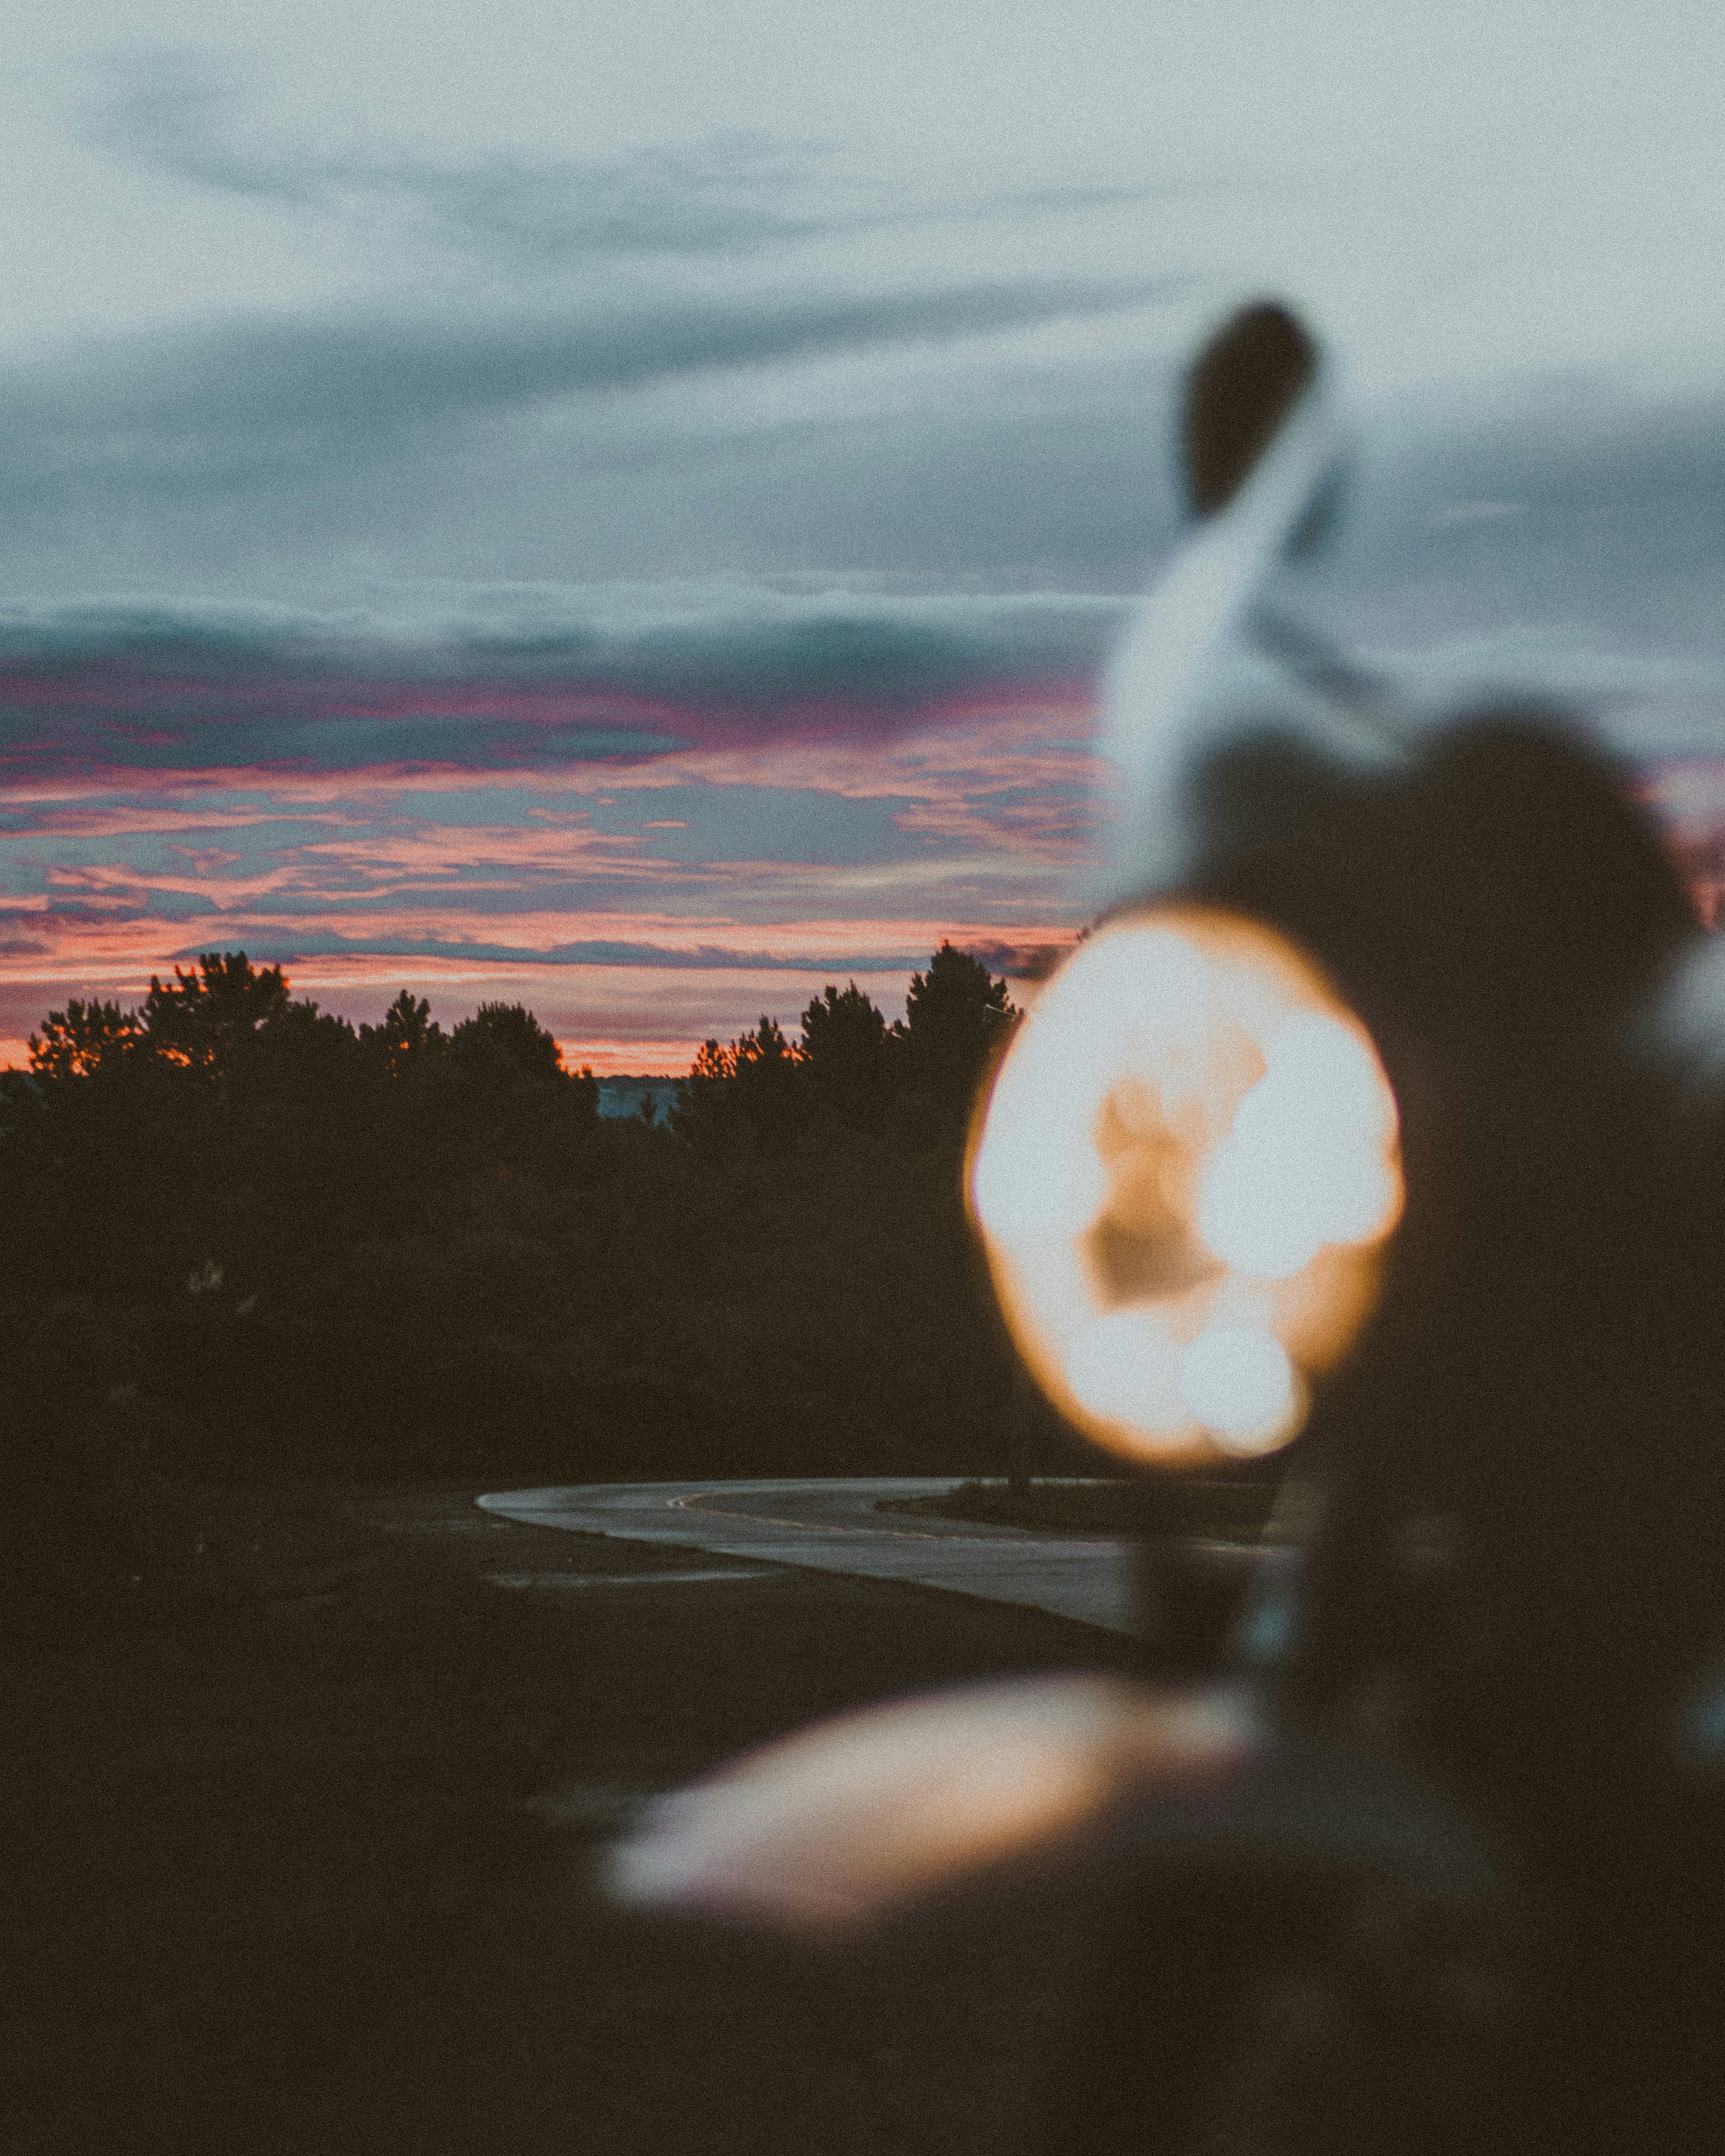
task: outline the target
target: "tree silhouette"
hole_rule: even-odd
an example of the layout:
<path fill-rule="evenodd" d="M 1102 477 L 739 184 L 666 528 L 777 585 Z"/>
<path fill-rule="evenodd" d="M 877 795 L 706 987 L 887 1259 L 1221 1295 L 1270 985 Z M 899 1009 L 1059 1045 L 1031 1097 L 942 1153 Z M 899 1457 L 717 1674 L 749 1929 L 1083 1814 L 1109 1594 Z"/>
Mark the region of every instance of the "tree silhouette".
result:
<path fill-rule="evenodd" d="M 455 1026 L 449 1048 L 457 1062 L 475 1072 L 506 1073 L 518 1079 L 553 1081 L 567 1078 L 561 1046 L 525 1005 L 481 1003 L 475 1017 Z"/>
<path fill-rule="evenodd" d="M 817 1113 L 851 1129 L 880 1130 L 888 1112 L 897 1074 L 895 1039 L 882 1013 L 852 980 L 842 992 L 831 983 L 806 1007 L 801 1019 L 801 1060 L 811 1102 Z"/>
<path fill-rule="evenodd" d="M 742 1036 L 733 1045 L 733 1076 L 739 1110 L 757 1146 L 767 1153 L 782 1152 L 791 1144 L 801 1120 L 800 1057 L 774 1019 L 763 1014 L 757 1028 Z"/>
<path fill-rule="evenodd" d="M 287 1000 L 258 1029 L 247 1074 L 250 1090 L 261 1096 L 285 1091 L 303 1095 L 308 1089 L 329 1096 L 332 1110 L 338 1106 L 337 1096 L 348 1092 L 363 1063 L 360 1041 L 350 1021 L 321 1011 L 315 999 Z"/>
<path fill-rule="evenodd" d="M 28 1035 L 29 1070 L 39 1077 L 61 1080 L 112 1071 L 133 1054 L 144 1038 L 144 1029 L 135 1011 L 123 1010 L 114 1002 L 85 1004 L 74 998 L 63 1011 L 49 1011 L 40 1033 Z"/>
<path fill-rule="evenodd" d="M 488 1003 L 454 1029 L 444 1063 L 427 1058 L 445 1138 L 470 1161 L 511 1173 L 525 1170 L 555 1175 L 567 1172 L 571 1144 L 579 1148 L 598 1125 L 599 1088 L 589 1068 L 573 1075 L 566 1069 L 560 1045 L 525 1005 Z"/>
<path fill-rule="evenodd" d="M 567 1090 L 574 1112 L 583 1122 L 596 1125 L 598 1120 L 601 1097 L 599 1082 L 590 1065 L 584 1065 L 567 1077 Z M 643 1097 L 644 1120 L 651 1127 L 654 1121 L 652 1096 Z"/>
<path fill-rule="evenodd" d="M 721 1046 L 716 1039 L 708 1038 L 698 1050 L 689 1075 L 689 1082 L 711 1084 L 728 1080 L 735 1075 L 735 1044 L 729 1049 Z"/>
<path fill-rule="evenodd" d="M 148 993 L 140 1012 L 151 1057 L 225 1083 L 232 1081 L 249 1063 L 259 1029 L 284 1012 L 289 1001 L 288 986 L 280 966 L 256 969 L 242 952 L 201 954 L 193 972 L 176 967 L 172 985 L 151 975 Z"/>
<path fill-rule="evenodd" d="M 735 1070 L 735 1043 L 728 1049 L 714 1037 L 702 1043 L 686 1075 L 680 1081 L 668 1121 L 670 1130 L 684 1142 L 708 1152 L 723 1144 L 734 1130 L 737 1119 L 732 1112 Z"/>
<path fill-rule="evenodd" d="M 679 1091 L 670 1122 L 675 1133 L 707 1152 L 742 1147 L 770 1157 L 783 1154 L 791 1147 L 805 1117 L 802 1051 L 789 1042 L 776 1020 L 764 1014 L 757 1026 L 726 1046 L 711 1038 L 703 1044 Z"/>
<path fill-rule="evenodd" d="M 444 1055 L 449 1042 L 439 1024 L 430 1019 L 429 998 L 415 999 L 409 990 L 403 988 L 377 1026 L 361 1025 L 358 1039 L 368 1055 L 393 1077 L 403 1076 Z"/>
<path fill-rule="evenodd" d="M 985 964 L 944 940 L 925 972 L 913 974 L 906 996 L 906 1018 L 902 1028 L 908 1086 L 931 1108 L 938 1125 L 949 1133 L 965 1127 L 985 1068 L 1019 1013 L 1010 1001 L 1004 978 L 991 978 Z"/>
<path fill-rule="evenodd" d="M 0 1076 L 0 1373 L 19 1316 L 72 1296 L 135 1342 L 134 1368 L 101 1354 L 95 1396 L 130 1383 L 162 1471 L 248 1472 L 248 1462 L 343 1471 L 357 1455 L 393 1467 L 578 1480 L 710 1473 L 975 1471 L 999 1460 L 1005 1366 L 976 1293 L 949 1138 L 1008 1009 L 1003 983 L 948 944 L 915 980 L 906 1021 L 894 1029 L 855 982 L 825 987 L 803 1013 L 800 1040 L 768 1015 L 735 1041 L 701 1046 L 665 1129 L 639 1116 L 602 1121 L 592 1073 L 571 1075 L 557 1042 L 523 1004 L 490 1004 L 446 1034 L 425 999 L 403 990 L 378 1024 L 357 1030 L 239 952 L 211 954 L 151 987 L 143 1010 L 78 1002 L 50 1014 L 33 1040 L 31 1070 Z M 220 1270 L 221 1291 L 187 1291 Z"/>

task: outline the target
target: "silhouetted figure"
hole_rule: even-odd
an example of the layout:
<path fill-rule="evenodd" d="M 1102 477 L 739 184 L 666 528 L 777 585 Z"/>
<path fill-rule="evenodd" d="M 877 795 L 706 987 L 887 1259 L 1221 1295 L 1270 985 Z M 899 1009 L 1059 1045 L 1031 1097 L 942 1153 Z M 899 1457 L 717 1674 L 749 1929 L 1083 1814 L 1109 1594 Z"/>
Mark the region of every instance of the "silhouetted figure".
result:
<path fill-rule="evenodd" d="M 1362 780 L 1250 732 L 1209 765 L 1196 793 L 1204 841 L 1191 895 L 1271 922 L 1319 961 L 1372 1032 L 1399 1101 L 1408 1199 L 1382 1302 L 1359 1348 L 1317 1396 L 1300 1469 L 1322 1491 L 1322 1522 L 1296 1587 L 1244 1651 L 1281 1729 L 1256 1789 L 1170 1834 L 1153 1805 L 1138 1829 L 1144 1912 L 1070 2089 L 1083 2092 L 1062 2148 L 1359 2152 L 1700 2148 L 1725 2127 L 1717 2032 L 1725 1959 L 1725 1714 L 1701 1741 L 1725 1642 L 1719 1522 L 1725 1518 L 1725 1330 L 1718 1322 L 1725 1219 L 1720 1114 L 1657 1050 L 1651 1019 L 1671 968 L 1698 940 L 1687 899 L 1619 773 L 1548 716 L 1500 712 L 1455 723 L 1394 777 Z"/>

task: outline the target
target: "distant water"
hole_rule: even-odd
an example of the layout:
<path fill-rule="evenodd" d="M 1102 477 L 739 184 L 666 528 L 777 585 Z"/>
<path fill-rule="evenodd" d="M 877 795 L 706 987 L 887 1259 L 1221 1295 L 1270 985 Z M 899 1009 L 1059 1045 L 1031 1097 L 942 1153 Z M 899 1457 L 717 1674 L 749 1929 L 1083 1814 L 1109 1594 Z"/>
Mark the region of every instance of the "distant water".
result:
<path fill-rule="evenodd" d="M 619 1117 L 638 1114 L 644 1097 L 650 1096 L 655 1102 L 657 1120 L 664 1121 L 675 1101 L 678 1083 L 676 1078 L 651 1075 L 625 1075 L 599 1079 L 601 1116 Z"/>

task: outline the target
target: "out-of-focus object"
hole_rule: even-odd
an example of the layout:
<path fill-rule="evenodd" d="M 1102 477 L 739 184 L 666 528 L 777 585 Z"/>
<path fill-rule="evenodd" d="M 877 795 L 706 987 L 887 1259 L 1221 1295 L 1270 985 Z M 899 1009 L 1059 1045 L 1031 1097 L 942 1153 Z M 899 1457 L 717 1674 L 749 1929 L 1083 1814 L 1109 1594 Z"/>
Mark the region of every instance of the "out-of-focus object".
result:
<path fill-rule="evenodd" d="M 1345 447 L 1332 368 L 1286 310 L 1260 305 L 1227 322 L 1192 370 L 1184 441 L 1195 531 L 1148 599 L 1109 680 L 1104 740 L 1118 779 L 1103 918 L 1009 1044 L 971 1151 L 969 1195 L 1003 1305 L 1029 1366 L 1076 1427 L 1137 1462 L 1272 1450 L 1301 1425 L 1306 1536 L 1250 1599 L 1230 1657 L 1258 1721 L 1186 1723 L 1175 1697 L 1091 1680 L 980 1690 L 855 1717 L 774 1748 L 660 1805 L 613 1859 L 612 1887 L 637 1904 L 738 1917 L 798 1937 L 844 1938 L 973 1874 L 1002 1892 L 1111 1818 L 1089 1850 L 1121 1917 L 1105 1982 L 1059 2077 L 1059 2149 L 1494 2155 L 1712 2147 L 1721 2137 L 1725 1783 L 1720 1250 L 1725 1249 L 1725 981 L 1649 815 L 1594 729 L 1524 705 L 1414 706 L 1299 622 L 1265 614 L 1261 588 L 1318 525 Z M 1250 652 L 1264 696 L 1235 695 Z"/>
<path fill-rule="evenodd" d="M 967 1188 L 999 1301 L 1024 1361 L 1056 1408 L 1087 1436 L 1124 1457 L 1168 1465 L 1276 1450 L 1306 1422 L 1312 1378 L 1336 1363 L 1357 1337 L 1373 1301 L 1380 1251 L 1403 1204 L 1395 1104 L 1369 1034 L 1317 965 L 1266 920 L 1194 902 L 1130 906 L 1193 875 L 1213 849 L 1214 815 L 1199 796 L 1205 767 L 1242 734 L 1241 716 L 1214 697 L 1212 676 L 1243 642 L 1262 641 L 1259 587 L 1320 512 L 1346 448 L 1336 367 L 1287 309 L 1261 301 L 1225 321 L 1193 367 L 1183 417 L 1183 461 L 1197 528 L 1145 601 L 1106 679 L 1101 746 L 1115 768 L 1102 895 L 1119 910 L 1064 966 L 1008 1050 L 973 1135 Z M 1352 767 L 1400 767 L 1409 755 L 1404 728 L 1338 665 L 1317 697 L 1317 747 Z M 1313 727 L 1309 711 L 1292 724 L 1306 747 Z"/>
<path fill-rule="evenodd" d="M 1194 1794 L 1219 1788 L 1251 1758 L 1255 1740 L 1250 1716 L 1222 1694 L 1168 1693 L 1113 1677 L 1078 1675 L 1004 1682 L 896 1702 L 837 1717 L 747 1755 L 699 1784 L 656 1799 L 634 1831 L 607 1854 L 604 1878 L 610 1896 L 629 1907 L 739 1921 L 813 1943 L 844 1940 L 918 1899 L 1014 1859 L 1069 1844 L 1147 1794 Z"/>
<path fill-rule="evenodd" d="M 1256 600 L 1266 575 L 1320 514 L 1327 490 L 1335 486 L 1347 444 L 1337 365 L 1286 308 L 1266 301 L 1240 309 L 1210 339 L 1190 374 L 1182 429 L 1187 491 L 1199 524 L 1147 595 L 1110 664 L 1103 689 L 1100 748 L 1115 769 L 1103 805 L 1109 851 L 1092 898 L 1106 905 L 1177 883 L 1192 865 L 1188 791 L 1194 764 L 1213 737 L 1225 738 L 1240 723 L 1237 708 L 1209 695 L 1212 676 L 1234 649 L 1261 639 Z M 1326 750 L 1367 763 L 1395 758 L 1397 728 L 1373 723 L 1371 690 L 1344 689 L 1301 713 L 1307 732 L 1315 723 Z"/>
<path fill-rule="evenodd" d="M 1051 1401 L 1086 1435 L 1126 1457 L 1169 1461 L 1271 1451 L 1295 1436 L 1305 1419 L 1308 1377 L 1332 1365 L 1353 1342 L 1373 1302 L 1378 1252 L 1402 1205 L 1395 1104 L 1368 1034 L 1315 968 L 1271 929 L 1240 916 L 1178 905 L 1125 916 L 1079 947 L 1018 1032 L 996 1076 L 973 1145 L 968 1193 L 999 1299 L 1020 1353 Z"/>

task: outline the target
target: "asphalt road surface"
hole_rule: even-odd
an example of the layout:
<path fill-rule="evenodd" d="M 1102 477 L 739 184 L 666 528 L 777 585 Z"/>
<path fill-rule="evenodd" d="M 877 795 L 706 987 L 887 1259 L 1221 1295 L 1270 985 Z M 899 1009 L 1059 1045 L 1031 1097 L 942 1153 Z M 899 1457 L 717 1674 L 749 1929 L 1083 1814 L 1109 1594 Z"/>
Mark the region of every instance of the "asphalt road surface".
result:
<path fill-rule="evenodd" d="M 476 1500 L 481 1508 L 517 1522 L 686 1548 L 693 1552 L 914 1584 L 1029 1607 L 1126 1633 L 1135 1630 L 1132 1546 L 1121 1540 L 1040 1534 L 1024 1529 L 877 1511 L 878 1500 L 933 1496 L 956 1486 L 950 1477 L 579 1485 L 489 1494 Z M 510 1584 L 539 1584 L 526 1576 Z"/>

